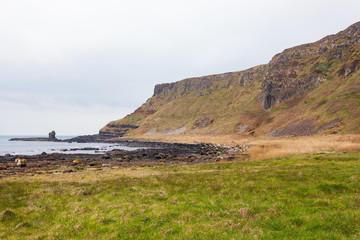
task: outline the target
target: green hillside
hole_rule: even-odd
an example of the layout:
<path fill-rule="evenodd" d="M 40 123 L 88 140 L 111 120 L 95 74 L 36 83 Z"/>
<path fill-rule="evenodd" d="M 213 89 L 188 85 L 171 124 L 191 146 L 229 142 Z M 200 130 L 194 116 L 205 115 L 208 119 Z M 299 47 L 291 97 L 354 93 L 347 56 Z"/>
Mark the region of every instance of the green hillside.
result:
<path fill-rule="evenodd" d="M 281 53 L 276 55 L 268 64 L 255 67 L 247 70 L 187 79 L 173 83 L 157 85 L 151 98 L 133 113 L 120 120 L 111 122 L 100 130 L 100 134 L 111 136 L 129 136 L 149 134 L 240 134 L 282 136 L 294 136 L 309 135 L 321 133 L 360 133 L 360 85 L 360 28 L 360 21 L 337 34 L 328 36 L 314 43 L 306 44 L 285 50 Z"/>

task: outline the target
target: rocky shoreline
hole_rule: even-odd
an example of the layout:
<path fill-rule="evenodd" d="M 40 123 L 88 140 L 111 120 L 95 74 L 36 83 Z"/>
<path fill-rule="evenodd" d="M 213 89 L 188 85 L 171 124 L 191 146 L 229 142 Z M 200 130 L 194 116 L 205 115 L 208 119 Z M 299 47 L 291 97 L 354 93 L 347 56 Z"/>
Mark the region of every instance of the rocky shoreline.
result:
<path fill-rule="evenodd" d="M 211 163 L 210 162 L 244 160 L 249 156 L 243 153 L 247 150 L 248 146 L 238 146 L 234 147 L 204 143 L 199 143 L 191 144 L 136 140 L 132 139 L 112 138 L 105 138 L 99 135 L 89 135 L 87 136 L 81 136 L 66 140 L 57 140 L 67 142 L 93 142 L 116 143 L 124 146 L 135 147 L 145 147 L 133 151 L 129 151 L 116 149 L 109 151 L 104 154 L 76 154 L 54 153 L 50 154 L 44 153 L 37 155 L 30 156 L 24 155 L 10 155 L 0 156 L 0 178 L 18 174 L 28 174 L 32 175 L 58 173 L 68 173 L 75 172 L 85 168 L 96 168 L 101 169 L 107 167 L 116 167 L 136 165 L 177 164 Z M 16 159 L 26 159 L 26 166 L 18 166 L 15 162 Z M 25 141 L 46 141 L 40 138 L 25 139 Z M 15 141 L 23 141 L 21 140 L 12 140 Z"/>
<path fill-rule="evenodd" d="M 12 138 L 8 140 L 11 141 L 33 141 L 48 142 L 58 142 L 62 141 L 56 138 Z"/>

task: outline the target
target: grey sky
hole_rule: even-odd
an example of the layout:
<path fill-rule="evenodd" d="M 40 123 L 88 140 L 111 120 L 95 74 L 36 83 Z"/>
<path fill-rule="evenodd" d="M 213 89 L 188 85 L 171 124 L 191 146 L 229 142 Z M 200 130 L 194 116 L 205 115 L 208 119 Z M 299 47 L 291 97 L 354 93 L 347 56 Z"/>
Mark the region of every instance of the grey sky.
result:
<path fill-rule="evenodd" d="M 13 0 L 0 2 L 0 108 L 1 112 L 0 125 L 0 135 L 13 134 L 46 134 L 51 130 L 56 130 L 59 135 L 76 134 L 94 134 L 109 121 L 118 119 L 133 111 L 152 95 L 154 84 L 177 81 L 184 78 L 240 70 L 269 62 L 272 56 L 289 47 L 318 40 L 326 35 L 333 34 L 360 20 L 360 0 L 333 1 L 329 0 L 304 0 L 300 1 L 282 0 L 245 0 L 191 0 L 172 1 L 154 0 L 150 1 L 92 0 Z"/>

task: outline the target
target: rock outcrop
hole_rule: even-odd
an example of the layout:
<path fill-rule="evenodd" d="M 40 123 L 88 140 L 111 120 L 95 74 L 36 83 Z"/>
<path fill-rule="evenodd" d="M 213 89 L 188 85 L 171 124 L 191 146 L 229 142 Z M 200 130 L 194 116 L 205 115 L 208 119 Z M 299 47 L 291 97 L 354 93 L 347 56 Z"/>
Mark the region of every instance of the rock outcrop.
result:
<path fill-rule="evenodd" d="M 259 80 L 264 79 L 265 75 L 265 65 L 261 65 L 256 67 L 243 71 L 218 74 L 200 77 L 190 78 L 175 82 L 171 83 L 159 84 L 155 86 L 154 91 L 154 96 L 161 95 L 173 95 L 178 97 L 190 92 L 195 91 L 199 91 L 208 89 L 211 90 L 217 90 L 227 88 L 232 85 L 238 85 L 244 87 L 248 86 L 251 82 Z"/>
<path fill-rule="evenodd" d="M 301 45 L 293 48 L 287 49 L 273 58 L 266 67 L 265 78 L 261 86 L 260 91 L 259 99 L 265 110 L 276 104 L 284 101 L 295 95 L 302 95 L 316 88 L 323 82 L 327 80 L 323 73 L 327 71 L 336 60 L 341 62 L 346 61 L 346 56 L 349 46 L 360 45 L 360 22 L 352 25 L 345 30 L 333 35 L 328 36 L 314 43 Z M 349 66 L 346 62 L 338 73 L 341 75 L 347 76 L 354 72 L 360 68 L 360 61 L 357 59 L 351 62 Z"/>
<path fill-rule="evenodd" d="M 48 136 L 49 134 L 49 139 L 56 139 L 56 132 L 54 131 L 53 131 L 49 132 Z"/>
<path fill-rule="evenodd" d="M 123 136 L 130 130 L 138 128 L 138 126 L 131 125 L 127 124 L 111 124 L 111 123 L 107 125 L 105 129 L 99 131 L 99 135 L 101 136 L 112 137 L 121 137 Z"/>

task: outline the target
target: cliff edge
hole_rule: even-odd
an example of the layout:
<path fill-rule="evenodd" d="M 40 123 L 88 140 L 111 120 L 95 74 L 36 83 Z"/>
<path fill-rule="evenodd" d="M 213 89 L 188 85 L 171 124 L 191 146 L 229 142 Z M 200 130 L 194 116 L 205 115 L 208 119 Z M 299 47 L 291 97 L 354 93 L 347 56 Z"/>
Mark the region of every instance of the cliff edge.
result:
<path fill-rule="evenodd" d="M 317 42 L 305 44 L 288 49 L 274 56 L 268 64 L 255 67 L 242 71 L 190 78 L 176 82 L 155 85 L 153 96 L 145 103 L 131 114 L 122 119 L 111 122 L 100 130 L 100 135 L 113 136 L 156 134 L 241 134 L 277 136 L 298 136 L 322 133 L 360 133 L 360 126 L 356 123 L 360 116 L 360 50 L 360 21 L 346 29 L 336 34 L 327 36 Z"/>

